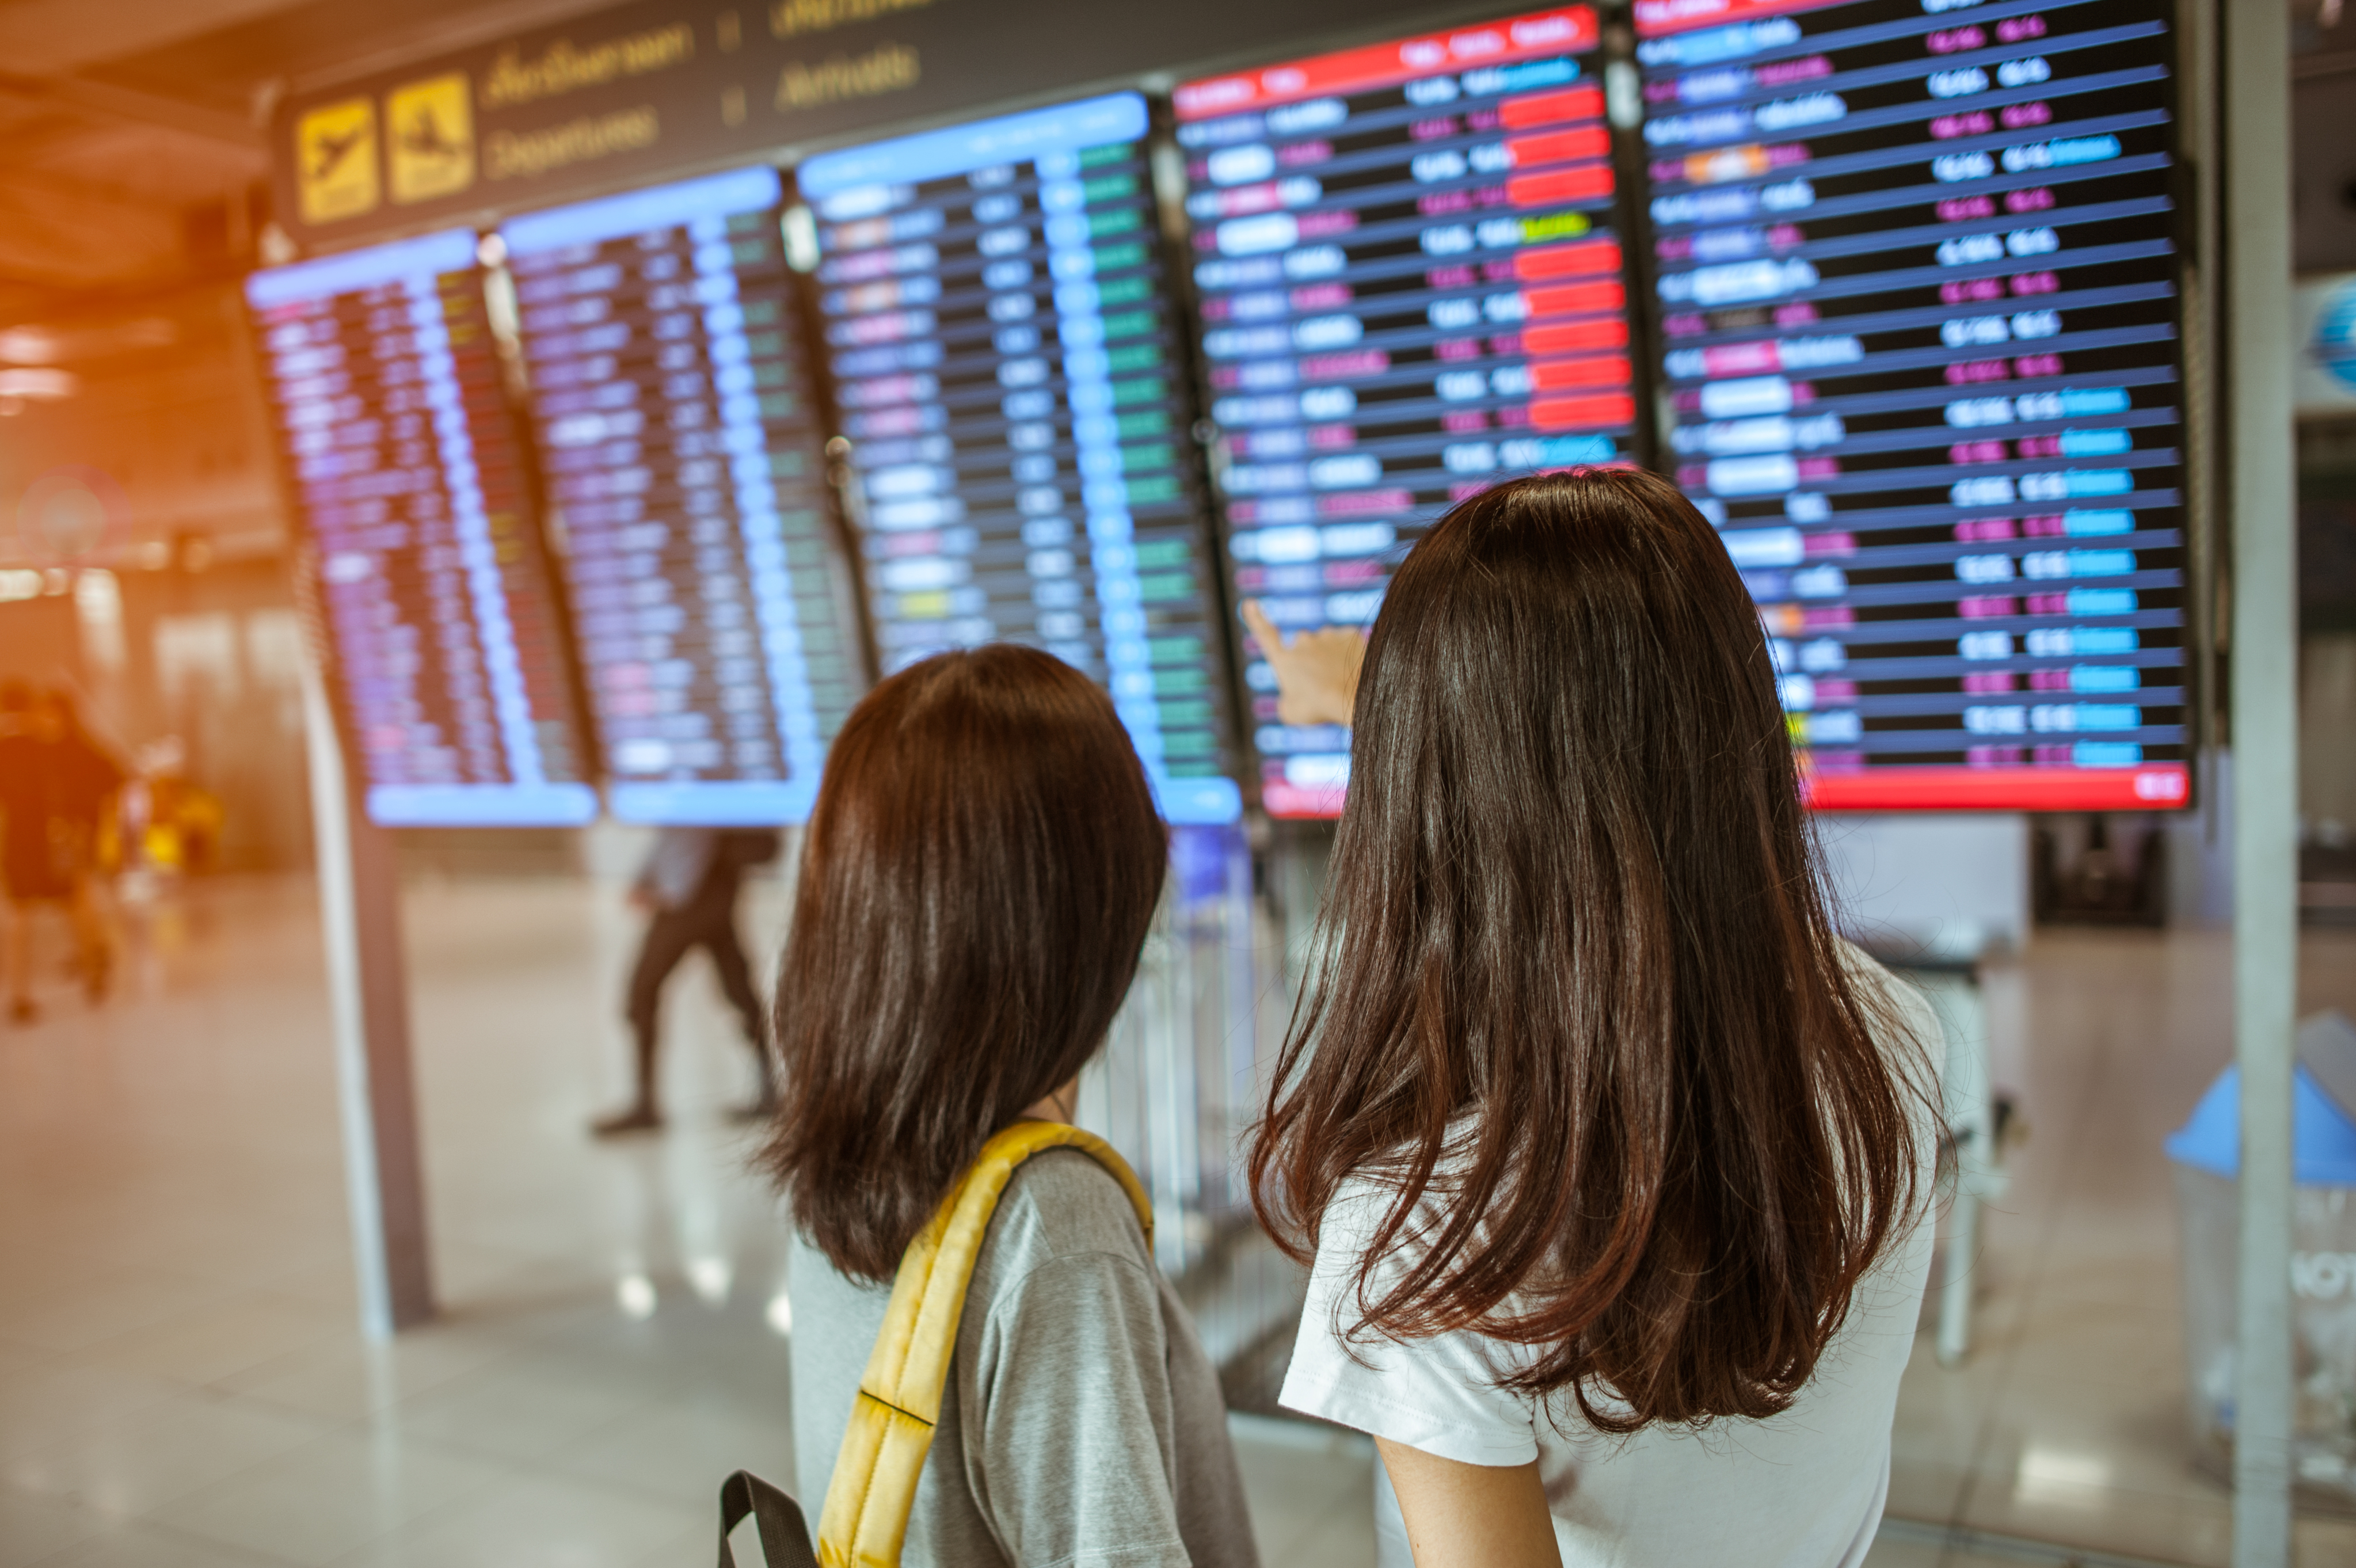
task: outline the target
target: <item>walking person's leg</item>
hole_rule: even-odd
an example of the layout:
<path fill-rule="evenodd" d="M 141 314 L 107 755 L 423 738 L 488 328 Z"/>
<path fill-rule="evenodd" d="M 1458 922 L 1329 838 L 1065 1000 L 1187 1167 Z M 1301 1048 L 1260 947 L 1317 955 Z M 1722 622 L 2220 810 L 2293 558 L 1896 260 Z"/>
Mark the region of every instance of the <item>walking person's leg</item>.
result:
<path fill-rule="evenodd" d="M 701 942 L 710 955 L 723 993 L 740 1018 L 746 1042 L 755 1058 L 758 1077 L 755 1100 L 741 1112 L 745 1118 L 766 1118 L 775 1107 L 776 1090 L 766 1013 L 751 977 L 748 961 L 736 928 L 734 886 L 724 900 L 700 901 L 702 918 L 698 929 Z"/>
<path fill-rule="evenodd" d="M 626 992 L 626 1014 L 633 1036 L 636 1080 L 635 1097 L 631 1107 L 594 1122 L 592 1131 L 601 1137 L 655 1128 L 661 1124 L 658 1080 L 659 1004 L 662 989 L 670 973 L 698 940 L 698 929 L 686 910 L 656 909 L 648 918 Z"/>
<path fill-rule="evenodd" d="M 5 901 L 5 951 L 10 1019 L 16 1024 L 30 1024 L 38 1018 L 38 1011 L 32 993 L 32 900 L 16 898 Z"/>
<path fill-rule="evenodd" d="M 98 874 L 86 868 L 76 876 L 69 908 L 78 954 L 78 965 L 89 1000 L 94 1004 L 103 1001 L 109 990 L 113 959 L 112 936 Z"/>
<path fill-rule="evenodd" d="M 5 963 L 11 1020 L 20 1026 L 34 1023 L 40 1015 L 35 997 L 35 926 L 39 908 L 63 892 L 57 883 L 44 819 L 13 814 L 6 819 L 5 836 L 0 836 L 0 896 L 5 896 Z"/>

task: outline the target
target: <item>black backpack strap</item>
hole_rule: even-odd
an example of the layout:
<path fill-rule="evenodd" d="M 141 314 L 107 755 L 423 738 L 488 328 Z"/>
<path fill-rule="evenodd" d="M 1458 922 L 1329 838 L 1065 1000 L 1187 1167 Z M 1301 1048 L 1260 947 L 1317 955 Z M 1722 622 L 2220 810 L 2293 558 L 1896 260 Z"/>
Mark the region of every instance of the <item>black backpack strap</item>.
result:
<path fill-rule="evenodd" d="M 803 1513 L 792 1497 L 748 1471 L 739 1470 L 727 1478 L 722 1488 L 718 1568 L 736 1568 L 729 1546 L 729 1535 L 748 1514 L 756 1519 L 766 1568 L 818 1568 Z"/>

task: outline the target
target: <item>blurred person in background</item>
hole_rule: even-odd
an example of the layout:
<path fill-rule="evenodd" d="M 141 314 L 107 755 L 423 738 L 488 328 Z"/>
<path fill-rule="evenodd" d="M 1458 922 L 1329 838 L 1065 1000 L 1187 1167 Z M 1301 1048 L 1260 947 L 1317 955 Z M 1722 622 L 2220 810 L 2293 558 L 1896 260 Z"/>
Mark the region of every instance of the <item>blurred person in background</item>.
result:
<path fill-rule="evenodd" d="M 629 893 L 632 904 L 650 912 L 628 987 L 626 1009 L 635 1046 L 636 1095 L 630 1107 L 593 1122 L 592 1132 L 605 1138 L 662 1126 L 657 1077 L 660 996 L 669 976 L 692 950 L 701 946 L 709 954 L 724 994 L 736 1012 L 757 1064 L 757 1098 L 737 1113 L 742 1120 L 766 1120 L 776 1104 L 765 1017 L 736 928 L 736 905 L 744 870 L 775 859 L 779 845 L 775 831 L 678 827 L 663 829 Z"/>
<path fill-rule="evenodd" d="M 49 837 L 53 860 L 69 888 L 68 898 L 77 949 L 77 970 L 91 1003 L 102 1001 L 110 986 L 113 953 L 102 888 L 110 870 L 105 847 L 112 813 L 127 772 L 82 725 L 72 693 L 61 687 L 46 688 L 36 702 L 36 734 L 49 749 Z"/>
<path fill-rule="evenodd" d="M 75 966 L 91 1003 L 103 1001 L 111 980 L 113 950 L 102 897 L 101 842 L 108 812 L 126 777 L 122 768 L 82 727 L 70 693 L 53 687 L 33 696 L 20 682 L 0 686 L 0 866 L 12 907 L 9 937 L 10 1017 L 27 1024 L 39 1016 L 32 993 L 32 913 L 41 904 L 64 907 L 75 940 Z"/>
<path fill-rule="evenodd" d="M 31 689 L 20 681 L 0 682 L 0 887 L 7 900 L 6 962 L 10 1020 L 21 1024 L 32 1022 L 38 1016 L 31 988 L 31 918 L 35 903 L 64 895 L 51 860 L 48 832 L 48 813 L 47 757 L 35 733 Z"/>

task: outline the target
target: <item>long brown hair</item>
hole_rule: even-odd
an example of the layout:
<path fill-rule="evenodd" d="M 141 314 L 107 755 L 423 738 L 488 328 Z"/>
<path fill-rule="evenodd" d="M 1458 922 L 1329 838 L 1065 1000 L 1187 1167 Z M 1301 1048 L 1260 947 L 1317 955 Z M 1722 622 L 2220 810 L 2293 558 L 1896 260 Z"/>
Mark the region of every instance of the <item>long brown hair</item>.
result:
<path fill-rule="evenodd" d="M 777 1043 L 784 1076 L 779 1113 L 761 1156 L 805 1234 L 845 1273 L 878 1282 L 894 1276 L 905 1248 L 990 1137 L 1076 1075 L 1102 1043 L 1131 980 L 1166 871 L 1166 837 L 1138 757 L 1108 697 L 1082 673 L 1042 651 L 1004 644 L 930 658 L 881 682 L 855 709 L 834 741 L 804 843 L 790 933 L 778 982 Z"/>
<path fill-rule="evenodd" d="M 1609 1432 L 1785 1410 L 1844 1318 L 1855 1284 L 1912 1217 L 1916 1168 L 1909 1079 L 1875 1047 L 1880 1005 L 1847 978 L 1816 881 L 1789 736 L 1758 613 L 1713 530 L 1666 480 L 1634 470 L 1585 470 L 1502 484 L 1454 508 L 1406 557 L 1373 628 L 1355 702 L 1350 791 L 1328 875 L 1316 974 L 1295 1015 L 1250 1161 L 1255 1205 L 1296 1259 L 1313 1255 L 1328 1205 L 1355 1177 L 1390 1197 L 1355 1267 L 1356 1323 L 1345 1330 L 1406 1339 L 1469 1327 L 1530 1349 L 1499 1382 L 1533 1397 L 1568 1391 L 1589 1423 Z"/>

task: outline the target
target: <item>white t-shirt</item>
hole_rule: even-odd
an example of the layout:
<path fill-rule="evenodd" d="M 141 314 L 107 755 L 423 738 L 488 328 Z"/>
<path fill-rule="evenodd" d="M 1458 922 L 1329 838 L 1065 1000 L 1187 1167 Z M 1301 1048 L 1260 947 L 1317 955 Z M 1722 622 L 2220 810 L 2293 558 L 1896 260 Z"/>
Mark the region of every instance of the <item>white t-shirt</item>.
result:
<path fill-rule="evenodd" d="M 1701 1431 L 1656 1425 L 1622 1438 L 1586 1426 L 1574 1402 L 1559 1392 L 1542 1403 L 1496 1386 L 1494 1370 L 1532 1352 L 1467 1330 L 1400 1343 L 1369 1334 L 1345 1347 L 1340 1336 L 1356 1317 L 1354 1279 L 1360 1247 L 1387 1210 L 1391 1194 L 1365 1181 L 1347 1184 L 1326 1213 L 1303 1319 L 1280 1401 L 1287 1407 L 1445 1458 L 1506 1467 L 1537 1460 L 1564 1568 L 1742 1563 L 1748 1568 L 1858 1568 L 1870 1546 L 1887 1498 L 1893 1412 L 1932 1260 L 1933 1228 L 1926 1210 L 1935 1176 L 1937 1074 L 1944 1058 L 1940 1025 L 1921 995 L 1851 949 L 1851 972 L 1869 986 L 1886 986 L 1912 1040 L 1883 1039 L 1882 1047 L 1929 1102 L 1917 1108 L 1918 1190 L 1926 1211 L 1859 1282 L 1847 1319 L 1789 1411 L 1767 1420 L 1720 1419 Z M 1395 1497 L 1378 1466 L 1376 1517 L 1379 1568 L 1410 1568 L 1411 1559 Z"/>

